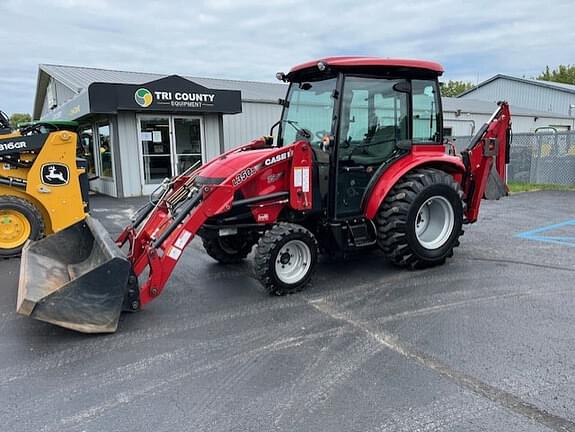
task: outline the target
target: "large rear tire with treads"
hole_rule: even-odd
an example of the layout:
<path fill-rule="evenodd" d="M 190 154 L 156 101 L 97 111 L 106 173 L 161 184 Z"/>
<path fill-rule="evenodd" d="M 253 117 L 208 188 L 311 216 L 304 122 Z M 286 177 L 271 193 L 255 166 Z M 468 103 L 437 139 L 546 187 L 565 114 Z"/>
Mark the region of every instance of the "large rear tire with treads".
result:
<path fill-rule="evenodd" d="M 380 208 L 376 220 L 378 244 L 392 264 L 413 269 L 429 267 L 445 263 L 446 258 L 453 256 L 453 249 L 459 245 L 459 238 L 462 234 L 463 212 L 463 193 L 460 186 L 451 175 L 441 170 L 429 168 L 419 168 L 410 172 L 400 179 L 389 193 Z"/>

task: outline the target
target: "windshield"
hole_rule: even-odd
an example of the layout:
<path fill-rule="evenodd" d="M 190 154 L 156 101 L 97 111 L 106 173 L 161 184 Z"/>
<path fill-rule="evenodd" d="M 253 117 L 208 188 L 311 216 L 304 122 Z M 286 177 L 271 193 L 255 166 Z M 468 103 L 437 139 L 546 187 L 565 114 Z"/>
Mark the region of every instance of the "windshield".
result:
<path fill-rule="evenodd" d="M 290 86 L 287 98 L 289 105 L 284 111 L 281 126 L 281 141 L 285 146 L 295 141 L 303 139 L 309 140 L 312 145 L 319 148 L 324 135 L 330 134 L 332 121 L 334 102 L 333 93 L 336 87 L 336 77 L 327 80 L 310 82 L 294 83 Z"/>

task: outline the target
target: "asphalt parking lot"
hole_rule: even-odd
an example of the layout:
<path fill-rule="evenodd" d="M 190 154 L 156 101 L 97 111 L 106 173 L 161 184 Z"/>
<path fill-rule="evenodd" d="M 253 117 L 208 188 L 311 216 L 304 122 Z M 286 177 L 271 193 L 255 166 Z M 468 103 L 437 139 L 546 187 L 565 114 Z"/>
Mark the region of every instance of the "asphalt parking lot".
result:
<path fill-rule="evenodd" d="M 206 255 L 197 241 L 188 248 L 163 295 L 142 312 L 123 316 L 118 333 L 102 336 L 83 335 L 15 315 L 19 260 L 0 261 L 0 429 L 8 431 L 269 431 L 575 431 L 575 221 L 575 192 L 545 192 L 517 194 L 501 201 L 484 203 L 478 224 L 468 227 L 454 258 L 446 266 L 415 272 L 394 269 L 377 253 L 357 255 L 345 262 L 322 260 L 312 286 L 304 293 L 282 298 L 268 297 L 252 277 L 252 262 L 222 267 Z M 113 234 L 118 232 L 141 200 L 118 201 L 96 196 L 93 213 Z"/>

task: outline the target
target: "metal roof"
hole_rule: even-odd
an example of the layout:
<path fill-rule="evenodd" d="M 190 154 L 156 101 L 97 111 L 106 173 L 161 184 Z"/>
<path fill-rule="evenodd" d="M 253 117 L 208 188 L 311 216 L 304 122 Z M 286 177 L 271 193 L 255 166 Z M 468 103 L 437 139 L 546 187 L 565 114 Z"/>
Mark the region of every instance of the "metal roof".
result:
<path fill-rule="evenodd" d="M 46 75 L 50 76 L 78 94 L 87 89 L 89 85 L 95 82 L 130 84 L 141 84 L 156 80 L 172 74 L 163 74 L 123 71 L 97 68 L 48 64 L 40 64 L 34 109 L 35 114 L 41 107 L 49 80 Z M 276 102 L 278 98 L 285 97 L 287 85 L 279 83 L 209 78 L 190 76 L 183 77 L 208 88 L 226 90 L 241 90 L 243 101 Z"/>
<path fill-rule="evenodd" d="M 457 96 L 458 98 L 473 92 L 477 89 L 498 79 L 505 79 L 532 85 L 548 88 L 555 90 L 571 93 L 575 94 L 575 85 L 546 81 L 535 79 L 531 79 L 521 78 L 503 74 L 498 74 L 480 83 L 473 88 L 464 92 Z"/>
<path fill-rule="evenodd" d="M 495 102 L 465 98 L 451 97 L 442 97 L 443 112 L 455 112 L 460 111 L 463 113 L 486 114 L 490 115 L 494 112 L 497 106 Z M 565 114 L 533 110 L 516 106 L 510 106 L 511 115 L 551 118 L 556 118 L 573 119 Z"/>

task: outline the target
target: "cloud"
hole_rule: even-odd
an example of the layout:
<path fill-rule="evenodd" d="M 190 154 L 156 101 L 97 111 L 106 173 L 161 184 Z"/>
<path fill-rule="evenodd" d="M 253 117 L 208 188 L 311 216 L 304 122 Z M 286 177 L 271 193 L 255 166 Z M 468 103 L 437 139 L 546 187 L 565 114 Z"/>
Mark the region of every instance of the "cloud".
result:
<path fill-rule="evenodd" d="M 200 76 L 272 81 L 277 70 L 288 70 L 292 65 L 322 56 L 358 54 L 432 59 L 444 63 L 447 79 L 483 80 L 499 72 L 530 77 L 538 74 L 545 66 L 572 63 L 575 28 L 571 23 L 575 10 L 572 0 L 554 0 L 552 6 L 529 0 L 466 2 L 452 0 L 399 2 L 395 1 L 291 0 L 272 1 L 246 0 L 195 1 L 89 0 L 2 0 L 0 4 L 2 52 L 0 67 L 0 110 L 31 112 L 39 63 L 66 64 L 163 73 L 176 73 Z"/>

